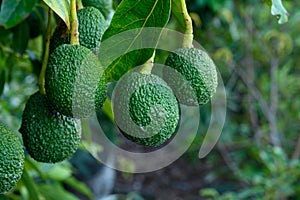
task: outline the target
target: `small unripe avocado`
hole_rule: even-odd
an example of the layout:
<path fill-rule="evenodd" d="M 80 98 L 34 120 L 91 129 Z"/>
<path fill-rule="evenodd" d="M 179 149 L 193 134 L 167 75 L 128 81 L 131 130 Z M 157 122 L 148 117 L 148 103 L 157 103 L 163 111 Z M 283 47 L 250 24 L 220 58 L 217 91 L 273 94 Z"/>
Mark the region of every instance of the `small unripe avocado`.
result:
<path fill-rule="evenodd" d="M 66 116 L 78 118 L 83 118 L 91 116 L 95 110 L 101 109 L 102 106 L 106 98 L 107 87 L 103 73 L 105 68 L 100 63 L 96 55 L 93 54 L 90 50 L 85 47 L 77 45 L 64 44 L 55 49 L 53 53 L 50 55 L 45 77 L 45 87 L 47 95 L 56 110 Z"/>
<path fill-rule="evenodd" d="M 79 120 L 65 116 L 54 110 L 51 104 L 46 96 L 37 92 L 31 96 L 27 102 L 23 114 L 21 127 L 19 131 L 22 135 L 24 145 L 30 156 L 37 161 L 41 162 L 52 163 L 60 162 L 72 156 L 77 149 L 81 138 L 81 125 Z"/>
<path fill-rule="evenodd" d="M 146 146 L 151 146 L 153 147 L 158 146 L 166 142 L 172 136 L 175 131 L 179 121 L 179 105 L 175 96 L 170 88 L 162 79 L 155 75 L 151 74 L 143 74 L 139 72 L 130 72 L 122 77 L 119 82 L 114 91 L 112 101 L 115 120 L 119 128 L 125 137 L 134 142 Z"/>
<path fill-rule="evenodd" d="M 195 48 L 180 48 L 171 53 L 168 57 L 165 64 L 170 67 L 165 67 L 163 71 L 163 78 L 173 90 L 180 103 L 187 105 L 202 105 L 207 103 L 211 99 L 215 92 L 218 84 L 216 67 L 212 60 L 207 53 L 202 50 Z"/>
<path fill-rule="evenodd" d="M 113 2 L 112 4 L 112 0 L 82 0 L 83 7 L 84 6 L 92 6 L 96 8 L 102 13 L 105 18 L 108 18 L 109 15 L 113 8 L 112 9 Z"/>
<path fill-rule="evenodd" d="M 91 50 L 97 54 L 98 52 L 102 36 L 107 27 L 107 25 L 104 17 L 99 10 L 93 7 L 86 7 L 77 11 L 79 39 L 80 45 L 84 46 Z M 63 44 L 70 44 L 70 35 L 69 31 L 64 23 L 60 23 L 54 32 L 50 44 L 50 53 L 57 47 Z"/>
<path fill-rule="evenodd" d="M 24 158 L 25 158 L 24 154 L 23 145 L 22 145 L 20 140 L 14 133 L 14 132 L 1 122 L 0 123 L 0 193 L 5 193 L 12 189 L 12 188 L 16 186 L 22 175 L 24 166 Z"/>

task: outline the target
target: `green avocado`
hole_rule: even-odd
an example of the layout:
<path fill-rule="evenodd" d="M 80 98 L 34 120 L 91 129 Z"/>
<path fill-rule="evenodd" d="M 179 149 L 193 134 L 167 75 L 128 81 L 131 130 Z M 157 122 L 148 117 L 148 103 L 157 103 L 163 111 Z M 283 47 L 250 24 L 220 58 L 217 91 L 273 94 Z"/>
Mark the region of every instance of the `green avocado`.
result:
<path fill-rule="evenodd" d="M 86 7 L 77 11 L 78 23 L 79 41 L 80 45 L 84 46 L 91 50 L 97 54 L 98 52 L 102 36 L 107 27 L 107 25 L 104 17 L 99 10 L 93 7 Z M 50 43 L 50 53 L 57 47 L 63 44 L 70 44 L 70 33 L 65 24 L 61 22 L 57 27 L 52 36 Z"/>
<path fill-rule="evenodd" d="M 162 79 L 155 75 L 151 74 L 144 74 L 134 71 L 123 76 L 119 81 L 114 91 L 112 101 L 114 117 L 117 125 L 126 138 L 136 143 L 146 146 L 150 146 L 154 147 L 162 144 L 169 140 L 175 131 L 179 121 L 179 105 L 175 96 L 170 88 Z"/>
<path fill-rule="evenodd" d="M 109 16 L 109 15 L 113 9 L 112 6 L 113 5 L 112 0 L 82 0 L 82 2 L 83 6 L 87 7 L 88 6 L 92 6 L 96 8 L 102 13 L 105 18 L 108 18 Z"/>
<path fill-rule="evenodd" d="M 195 48 L 180 48 L 171 53 L 168 57 L 165 63 L 168 67 L 165 67 L 163 71 L 163 78 L 173 90 L 180 103 L 187 105 L 203 105 L 207 103 L 211 99 L 215 92 L 218 84 L 216 67 L 212 60 L 207 53 L 202 50 Z"/>
<path fill-rule="evenodd" d="M 101 109 L 102 106 L 106 98 L 107 87 L 104 75 L 104 69 L 100 63 L 96 55 L 94 55 L 88 48 L 78 45 L 64 44 L 55 49 L 54 52 L 50 55 L 45 76 L 45 87 L 48 98 L 58 112 L 70 117 L 81 118 L 90 117 L 95 110 Z"/>
<path fill-rule="evenodd" d="M 21 127 L 19 131 L 22 135 L 24 145 L 30 156 L 37 161 L 48 163 L 54 163 L 62 161 L 72 156 L 77 149 L 81 138 L 81 127 L 80 120 L 75 119 L 65 116 L 54 110 L 51 104 L 46 96 L 37 92 L 31 96 L 27 102 L 23 114 Z"/>
<path fill-rule="evenodd" d="M 22 175 L 24 166 L 24 157 L 25 159 L 23 147 L 18 137 L 14 134 L 14 132 L 1 122 L 0 123 L 0 193 L 5 193 L 12 189 L 12 188 L 16 186 Z"/>

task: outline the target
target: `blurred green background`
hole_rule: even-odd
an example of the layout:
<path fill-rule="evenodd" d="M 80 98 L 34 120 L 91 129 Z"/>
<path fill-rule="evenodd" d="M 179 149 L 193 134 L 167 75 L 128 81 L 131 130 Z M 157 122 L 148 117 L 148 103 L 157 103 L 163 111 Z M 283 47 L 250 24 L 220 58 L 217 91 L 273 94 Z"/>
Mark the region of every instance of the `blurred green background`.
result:
<path fill-rule="evenodd" d="M 264 1 L 254 0 L 233 1 L 229 0 L 186 0 L 193 21 L 195 38 L 208 52 L 215 62 L 222 76 L 226 88 L 227 100 L 227 111 L 226 122 L 220 140 L 211 153 L 203 159 L 198 159 L 198 152 L 210 119 L 210 105 L 201 107 L 201 124 L 197 136 L 188 151 L 178 160 L 164 169 L 144 174 L 127 174 L 104 167 L 81 147 L 72 160 L 54 165 L 38 163 L 27 157 L 25 167 L 27 172 L 13 191 L 0 197 L 0 199 L 139 199 L 182 199 L 186 200 L 199 199 L 254 199 L 269 200 L 300 199 L 300 164 L 299 160 L 300 148 L 300 56 L 300 2 L 287 0 L 282 2 L 290 14 L 288 23 L 279 25 L 276 17 L 271 15 L 270 8 Z M 17 132 L 20 126 L 22 113 L 27 99 L 38 89 L 37 82 L 43 51 L 43 37 L 41 32 L 45 30 L 47 14 L 47 9 L 39 2 L 29 17 L 17 26 L 7 30 L 0 26 L 0 119 Z M 98 115 L 106 123 L 104 128 L 113 137 L 116 133 L 114 125 L 103 112 Z M 177 29 L 175 20 L 172 17 L 167 27 Z"/>

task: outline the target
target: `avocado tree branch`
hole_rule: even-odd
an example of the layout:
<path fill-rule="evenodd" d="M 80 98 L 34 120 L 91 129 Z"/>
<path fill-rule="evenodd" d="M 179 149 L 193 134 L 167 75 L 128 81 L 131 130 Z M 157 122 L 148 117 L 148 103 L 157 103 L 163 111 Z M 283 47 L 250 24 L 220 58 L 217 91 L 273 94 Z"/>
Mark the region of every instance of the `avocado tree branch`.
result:
<path fill-rule="evenodd" d="M 79 41 L 78 23 L 77 13 L 76 4 L 76 0 L 71 0 L 70 3 L 71 7 L 70 11 L 71 31 L 71 38 L 70 43 L 75 45 L 79 45 L 80 44 Z"/>
<path fill-rule="evenodd" d="M 183 27 L 184 31 L 184 37 L 182 47 L 185 48 L 189 48 L 193 47 L 193 37 L 194 39 L 193 32 L 192 20 L 191 17 L 189 15 L 186 4 L 185 0 L 172 0 L 172 11 L 175 17 L 179 24 Z"/>
<path fill-rule="evenodd" d="M 140 73 L 145 74 L 151 74 L 151 72 L 152 70 L 155 57 L 156 52 L 155 50 L 152 56 L 148 61 L 143 64 L 140 70 Z"/>
<path fill-rule="evenodd" d="M 82 3 L 82 0 L 77 0 L 77 3 L 78 9 L 82 9 L 84 7 Z"/>
<path fill-rule="evenodd" d="M 42 94 L 46 94 L 45 87 L 45 74 L 48 63 L 49 55 L 50 40 L 52 31 L 52 24 L 53 12 L 51 8 L 49 8 L 48 17 L 48 22 L 47 26 L 46 35 L 45 50 L 43 59 L 42 68 L 40 73 L 38 82 L 39 86 L 40 93 Z"/>

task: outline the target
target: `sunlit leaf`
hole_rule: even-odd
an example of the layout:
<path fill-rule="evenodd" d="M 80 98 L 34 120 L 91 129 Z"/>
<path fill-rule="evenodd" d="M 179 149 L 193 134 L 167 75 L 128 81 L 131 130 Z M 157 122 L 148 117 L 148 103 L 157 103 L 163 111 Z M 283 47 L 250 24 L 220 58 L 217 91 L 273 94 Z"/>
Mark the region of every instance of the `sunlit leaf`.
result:
<path fill-rule="evenodd" d="M 70 6 L 67 0 L 43 0 L 60 18 L 64 21 L 68 28 L 69 30 L 70 28 L 70 19 L 69 15 L 70 11 Z"/>

